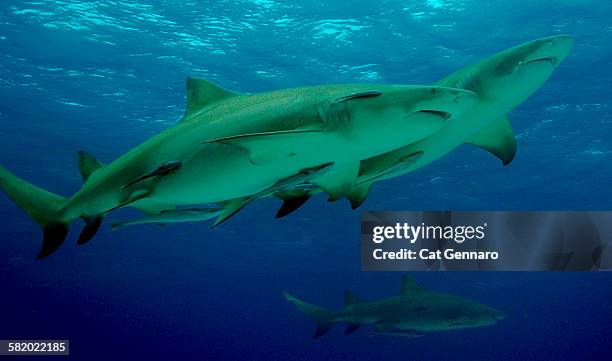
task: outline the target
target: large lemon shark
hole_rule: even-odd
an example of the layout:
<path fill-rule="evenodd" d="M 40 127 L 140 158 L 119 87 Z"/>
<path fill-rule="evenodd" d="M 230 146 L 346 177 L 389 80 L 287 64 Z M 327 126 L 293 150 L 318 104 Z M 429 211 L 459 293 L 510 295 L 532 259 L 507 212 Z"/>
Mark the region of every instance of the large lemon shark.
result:
<path fill-rule="evenodd" d="M 349 291 L 344 291 L 344 307 L 337 312 L 305 302 L 288 293 L 283 291 L 285 298 L 310 317 L 317 323 L 317 328 L 313 338 L 317 338 L 328 332 L 334 323 L 344 323 L 348 325 L 345 331 L 346 335 L 353 333 L 363 324 L 373 324 L 375 334 L 385 335 L 418 336 L 439 332 L 493 325 L 506 318 L 506 314 L 500 311 L 479 303 L 463 298 L 448 294 L 432 292 L 420 286 L 410 276 L 403 276 L 400 292 L 392 297 L 369 302 L 363 301 Z"/>
<path fill-rule="evenodd" d="M 359 172 L 360 160 L 393 150 L 431 135 L 469 109 L 478 97 L 471 91 L 435 86 L 393 85 L 329 85 L 294 88 L 254 94 L 240 94 L 221 88 L 203 79 L 189 78 L 187 82 L 187 111 L 179 123 L 142 143 L 107 165 L 102 164 L 91 155 L 82 151 L 78 153 L 78 167 L 84 181 L 83 187 L 70 197 L 66 198 L 34 186 L 0 166 L 0 186 L 10 198 L 43 228 L 43 243 L 38 258 L 44 258 L 59 248 L 68 233 L 68 226 L 74 219 L 81 218 L 87 222 L 76 243 L 84 244 L 94 236 L 106 214 L 121 207 L 130 206 L 151 214 L 174 210 L 164 215 L 165 219 L 193 220 L 193 208 L 188 208 L 183 215 L 176 207 L 215 203 L 222 208 L 215 224 L 227 219 L 251 200 L 301 184 L 311 182 L 340 197 L 351 189 Z"/>
<path fill-rule="evenodd" d="M 500 159 L 504 165 L 510 164 L 516 153 L 517 145 L 507 114 L 524 101 L 543 85 L 557 67 L 569 54 L 573 46 L 573 37 L 561 35 L 534 40 L 500 52 L 451 74 L 435 84 L 439 86 L 461 88 L 478 94 L 478 100 L 472 108 L 430 136 L 392 151 L 362 161 L 357 179 L 351 190 L 345 194 L 354 209 L 360 206 L 367 196 L 372 184 L 378 181 L 402 175 L 416 170 L 442 157 L 463 144 L 475 145 L 488 151 Z M 294 189 L 276 194 L 285 201 L 278 212 L 276 217 L 282 217 L 294 211 L 308 200 L 310 196 L 325 190 L 320 188 L 311 188 L 304 190 Z M 342 197 L 335 193 L 332 201 Z"/>

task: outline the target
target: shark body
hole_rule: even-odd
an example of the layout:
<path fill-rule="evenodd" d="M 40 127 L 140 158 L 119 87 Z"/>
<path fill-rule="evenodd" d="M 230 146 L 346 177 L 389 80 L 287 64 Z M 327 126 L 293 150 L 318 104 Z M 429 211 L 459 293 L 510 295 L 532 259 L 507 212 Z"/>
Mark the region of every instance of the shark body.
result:
<path fill-rule="evenodd" d="M 557 67 L 569 54 L 573 46 L 573 40 L 570 36 L 562 35 L 539 39 L 507 49 L 449 75 L 435 85 L 454 87 L 471 91 L 479 95 L 476 104 L 453 122 L 449 122 L 437 132 L 423 139 L 383 154 L 366 159 L 361 162 L 358 176 L 351 190 L 345 194 L 354 209 L 360 206 L 365 200 L 372 185 L 378 181 L 395 177 L 414 171 L 442 157 L 463 144 L 470 144 L 483 148 L 502 160 L 504 165 L 510 164 L 516 153 L 517 145 L 508 117 L 509 112 L 524 101 L 543 85 Z M 281 198 L 292 203 L 286 205 L 280 215 L 285 215 L 301 206 L 309 196 L 316 194 L 317 190 L 310 190 L 306 193 L 299 194 L 301 204 L 281 193 Z"/>
<path fill-rule="evenodd" d="M 398 295 L 392 297 L 370 302 L 365 302 L 346 290 L 344 296 L 345 305 L 339 312 L 333 312 L 324 308 L 307 303 L 284 291 L 285 298 L 297 306 L 302 311 L 312 318 L 318 326 L 313 338 L 321 337 L 331 328 L 334 323 L 345 323 L 349 324 L 344 334 L 350 334 L 354 332 L 363 324 L 371 324 L 374 328 L 374 334 L 380 335 L 409 336 L 414 337 L 436 332 L 440 332 L 479 327 L 490 326 L 507 317 L 503 312 L 473 301 L 452 295 L 428 291 L 416 284 L 412 278 L 404 276 L 401 289 Z"/>
<path fill-rule="evenodd" d="M 84 244 L 94 236 L 106 214 L 123 206 L 132 206 L 152 215 L 181 206 L 216 203 L 225 207 L 215 224 L 227 219 L 255 197 L 290 187 L 290 182 L 316 169 L 316 177 L 309 181 L 341 196 L 353 185 L 359 169 L 360 160 L 427 137 L 471 107 L 477 96 L 469 91 L 433 86 L 391 85 L 326 85 L 281 90 L 255 94 L 240 94 L 223 89 L 202 79 L 189 78 L 187 82 L 187 110 L 180 123 L 151 138 L 106 166 L 87 153 L 79 151 L 78 166 L 85 183 L 72 197 L 65 198 L 38 188 L 0 166 L 0 185 L 10 198 L 43 227 L 43 245 L 38 257 L 43 259 L 60 247 L 68 232 L 68 225 L 78 217 L 87 222 L 76 243 Z"/>

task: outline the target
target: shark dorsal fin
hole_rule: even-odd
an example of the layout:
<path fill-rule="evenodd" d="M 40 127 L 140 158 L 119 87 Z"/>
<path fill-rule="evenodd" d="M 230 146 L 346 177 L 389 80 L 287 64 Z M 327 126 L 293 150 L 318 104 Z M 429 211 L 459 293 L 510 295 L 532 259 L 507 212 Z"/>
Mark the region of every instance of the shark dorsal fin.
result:
<path fill-rule="evenodd" d="M 77 163 L 78 169 L 82 177 L 84 182 L 90 177 L 93 172 L 94 172 L 105 165 L 96 160 L 94 156 L 87 152 L 83 151 L 77 151 Z"/>
<path fill-rule="evenodd" d="M 407 275 L 404 275 L 401 282 L 401 288 L 399 294 L 401 296 L 407 296 L 412 294 L 415 292 L 422 290 L 422 287 L 417 284 L 415 280 L 411 277 Z"/>
<path fill-rule="evenodd" d="M 496 120 L 481 130 L 469 139 L 467 143 L 483 148 L 502 160 L 504 165 L 508 165 L 514 158 L 516 151 L 516 140 L 507 116 Z"/>
<path fill-rule="evenodd" d="M 345 290 L 344 293 L 344 302 L 345 306 L 347 306 L 355 304 L 361 302 L 359 298 L 348 290 Z"/>
<path fill-rule="evenodd" d="M 239 93 L 227 90 L 218 86 L 207 80 L 194 77 L 188 77 L 186 81 L 186 111 L 183 120 L 187 119 L 191 115 L 204 107 L 223 99 L 239 95 Z"/>

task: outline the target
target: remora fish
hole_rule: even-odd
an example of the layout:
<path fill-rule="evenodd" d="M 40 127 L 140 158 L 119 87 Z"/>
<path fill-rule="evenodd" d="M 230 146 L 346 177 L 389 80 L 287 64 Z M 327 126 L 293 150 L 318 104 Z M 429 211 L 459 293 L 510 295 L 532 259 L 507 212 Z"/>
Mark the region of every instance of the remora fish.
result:
<path fill-rule="evenodd" d="M 345 305 L 339 312 L 333 312 L 324 308 L 304 302 L 284 291 L 285 298 L 293 303 L 317 323 L 317 330 L 312 338 L 317 338 L 327 333 L 334 323 L 343 322 L 349 324 L 345 331 L 346 335 L 353 333 L 363 324 L 373 324 L 375 334 L 401 335 L 414 337 L 430 333 L 487 326 L 495 324 L 507 317 L 503 312 L 467 299 L 447 294 L 431 292 L 417 285 L 412 278 L 404 275 L 401 289 L 398 295 L 388 298 L 370 302 L 365 302 L 346 290 L 344 294 Z"/>
<path fill-rule="evenodd" d="M 352 189 L 345 194 L 354 210 L 362 204 L 374 182 L 406 174 L 437 160 L 463 144 L 470 144 L 483 148 L 502 160 L 503 164 L 507 165 L 513 160 L 516 150 L 516 140 L 508 119 L 508 113 L 539 89 L 551 75 L 556 68 L 569 54 L 573 46 L 573 38 L 563 35 L 539 39 L 505 50 L 460 70 L 439 81 L 435 85 L 454 87 L 472 91 L 478 95 L 478 100 L 473 107 L 452 122 L 448 122 L 441 130 L 428 137 L 395 150 L 362 161 L 357 179 Z M 283 212 L 278 211 L 277 216 L 289 214 L 303 204 L 309 196 L 317 192 L 311 190 L 306 194 L 301 194 L 298 203 L 291 197 L 281 193 L 279 198 L 292 204 L 283 204 Z"/>
<path fill-rule="evenodd" d="M 158 213 L 127 221 L 120 221 L 112 223 L 111 226 L 112 230 L 117 230 L 127 226 L 142 224 L 157 224 L 161 225 L 165 224 L 187 222 L 199 222 L 211 219 L 219 215 L 223 208 L 216 208 L 212 207 L 210 208 L 193 208 L 170 210 L 164 210 Z"/>
<path fill-rule="evenodd" d="M 222 202 L 251 196 L 297 174 L 303 169 L 334 163 L 333 167 L 317 185 L 333 194 L 342 194 L 354 184 L 361 159 L 382 153 L 428 136 L 472 106 L 476 99 L 475 94 L 469 91 L 431 86 L 377 85 L 331 85 L 307 87 L 244 95 L 226 90 L 201 79 L 189 78 L 187 82 L 187 110 L 181 122 L 142 143 L 108 165 L 103 165 L 86 152 L 79 152 L 78 163 L 84 182 L 82 188 L 71 197 L 65 198 L 34 186 L 0 166 L 0 186 L 10 198 L 43 228 L 43 245 L 37 258 L 44 258 L 59 248 L 68 233 L 68 225 L 78 217 L 87 222 L 76 243 L 84 244 L 95 235 L 105 215 L 115 209 L 129 205 L 151 214 L 179 206 Z"/>

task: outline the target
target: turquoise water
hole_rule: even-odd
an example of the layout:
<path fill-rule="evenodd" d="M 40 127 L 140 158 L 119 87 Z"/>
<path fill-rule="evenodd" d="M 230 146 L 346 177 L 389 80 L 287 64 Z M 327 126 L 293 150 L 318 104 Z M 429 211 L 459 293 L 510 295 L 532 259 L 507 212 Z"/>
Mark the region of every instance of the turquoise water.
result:
<path fill-rule="evenodd" d="M 153 135 L 175 124 L 184 112 L 184 81 L 187 76 L 203 77 L 234 91 L 255 92 L 304 85 L 334 83 L 383 83 L 428 84 L 497 51 L 544 36 L 572 34 L 576 48 L 541 89 L 509 115 L 518 140 L 518 156 L 508 168 L 483 150 L 464 146 L 416 172 L 375 185 L 362 210 L 609 209 L 612 202 L 612 112 L 610 108 L 612 37 L 612 4 L 595 1 L 418 1 L 284 2 L 268 1 L 117 1 L 95 2 L 6 1 L 0 7 L 0 164 L 42 188 L 64 195 L 74 194 L 82 182 L 75 165 L 76 150 L 85 149 L 106 163 Z M 364 299 L 376 299 L 397 293 L 400 273 L 361 273 L 359 262 L 359 211 L 352 211 L 346 202 L 327 203 L 320 194 L 295 213 L 279 221 L 272 218 L 280 202 L 269 199 L 257 201 L 214 230 L 207 224 L 132 227 L 114 233 L 105 225 L 93 241 L 79 248 L 74 243 L 80 227 L 73 227 L 65 245 L 50 258 L 36 262 L 41 236 L 38 227 L 3 195 L 0 199 L 0 316 L 0 339 L 70 338 L 72 356 L 80 359 L 165 359 L 280 360 L 284 359 L 429 360 L 552 360 L 603 359 L 610 346 L 612 281 L 606 273 L 414 273 L 414 278 L 431 289 L 467 297 L 507 312 L 508 318 L 497 325 L 409 339 L 398 337 L 369 337 L 366 328 L 346 337 L 337 326 L 319 340 L 310 340 L 315 324 L 282 297 L 283 288 L 309 301 L 335 309 L 341 307 L 343 289 L 348 288 Z M 122 210 L 108 217 L 112 220 L 137 215 L 134 210 Z"/>

